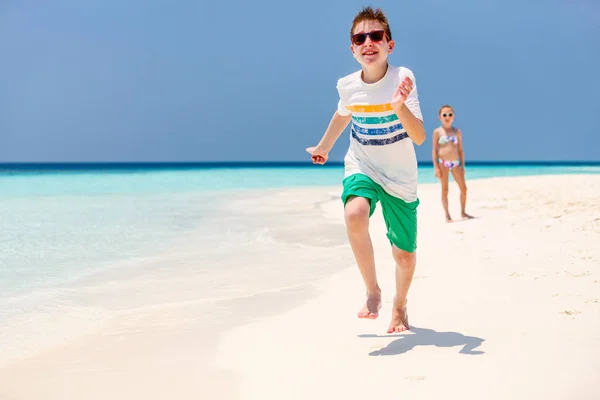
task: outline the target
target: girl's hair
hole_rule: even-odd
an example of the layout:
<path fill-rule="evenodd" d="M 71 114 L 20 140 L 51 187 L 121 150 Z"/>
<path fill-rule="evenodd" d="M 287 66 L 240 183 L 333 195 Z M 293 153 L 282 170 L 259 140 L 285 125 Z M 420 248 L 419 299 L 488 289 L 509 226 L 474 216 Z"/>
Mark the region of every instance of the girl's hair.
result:
<path fill-rule="evenodd" d="M 453 111 L 454 111 L 452 107 L 453 106 L 447 105 L 442 105 L 444 106 L 440 107 L 438 114 L 439 116 L 444 108 L 449 108 Z"/>

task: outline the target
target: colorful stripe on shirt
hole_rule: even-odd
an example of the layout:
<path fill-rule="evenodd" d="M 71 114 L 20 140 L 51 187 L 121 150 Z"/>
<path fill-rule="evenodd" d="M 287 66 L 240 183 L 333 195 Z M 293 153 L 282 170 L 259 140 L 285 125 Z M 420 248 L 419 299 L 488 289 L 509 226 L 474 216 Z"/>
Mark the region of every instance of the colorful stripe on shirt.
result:
<path fill-rule="evenodd" d="M 348 110 L 354 113 L 364 113 L 377 112 L 394 111 L 390 103 L 384 103 L 386 104 L 363 105 L 357 105 L 345 106 Z"/>
<path fill-rule="evenodd" d="M 393 113 L 395 114 L 376 117 L 364 117 L 354 116 L 352 117 L 355 122 L 363 124 L 380 124 L 392 122 L 398 120 L 397 114 Z"/>
<path fill-rule="evenodd" d="M 384 135 L 395 132 L 399 130 L 403 130 L 404 129 L 401 123 L 398 123 L 387 127 L 381 128 L 364 128 L 353 122 L 353 127 L 357 133 L 365 135 Z"/>
<path fill-rule="evenodd" d="M 408 137 L 405 129 L 400 122 L 389 102 L 384 104 L 364 105 L 353 105 L 345 107 L 353 113 L 351 131 L 352 138 L 362 145 L 373 146 L 380 146 L 395 143 Z M 380 137 L 380 136 L 391 135 L 386 137 Z M 379 136 L 378 138 L 373 138 L 373 136 Z M 380 115 L 372 115 L 376 113 Z"/>
<path fill-rule="evenodd" d="M 383 139 L 366 139 L 359 136 L 353 128 L 352 130 L 352 136 L 356 141 L 362 145 L 369 145 L 380 146 L 385 145 L 392 144 L 404 139 L 408 138 L 408 135 L 405 131 L 395 136 Z"/>

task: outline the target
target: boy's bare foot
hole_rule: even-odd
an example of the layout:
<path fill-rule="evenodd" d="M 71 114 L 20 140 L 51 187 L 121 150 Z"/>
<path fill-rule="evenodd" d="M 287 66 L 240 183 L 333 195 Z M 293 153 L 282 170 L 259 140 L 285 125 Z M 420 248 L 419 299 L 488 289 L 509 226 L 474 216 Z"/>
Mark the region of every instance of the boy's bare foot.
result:
<path fill-rule="evenodd" d="M 362 309 L 358 313 L 358 317 L 368 319 L 376 319 L 378 316 L 378 312 L 381 308 L 382 304 L 381 303 L 381 292 L 376 294 L 370 295 L 367 296 L 367 300 L 364 305 Z"/>
<path fill-rule="evenodd" d="M 465 213 L 462 213 L 461 216 L 463 219 L 473 219 L 474 217 L 469 215 Z"/>
<path fill-rule="evenodd" d="M 392 319 L 389 327 L 386 333 L 397 333 L 409 330 L 409 326 L 407 309 L 406 302 L 400 306 L 394 302 L 392 313 Z"/>

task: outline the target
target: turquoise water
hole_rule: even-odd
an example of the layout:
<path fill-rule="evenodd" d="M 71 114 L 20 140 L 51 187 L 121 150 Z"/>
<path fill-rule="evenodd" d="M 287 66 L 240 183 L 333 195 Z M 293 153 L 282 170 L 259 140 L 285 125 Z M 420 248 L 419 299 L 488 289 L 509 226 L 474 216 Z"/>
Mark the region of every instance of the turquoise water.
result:
<path fill-rule="evenodd" d="M 281 187 L 323 185 L 339 185 L 343 177 L 343 167 L 328 167 L 230 168 L 221 168 L 154 170 L 141 169 L 100 171 L 14 171 L 0 170 L 0 198 L 13 196 L 84 195 L 107 194 L 127 194 L 210 192 L 224 190 L 271 188 Z M 495 177 L 536 175 L 547 174 L 600 173 L 600 165 L 582 166 L 483 166 L 476 165 L 467 167 L 467 179 L 477 179 Z M 419 182 L 423 184 L 436 182 L 431 166 L 419 167 Z"/>
<path fill-rule="evenodd" d="M 342 167 L 260 168 L 135 169 L 98 171 L 0 170 L 0 327 L 0 348 L 12 351 L 0 354 L 0 366 L 9 359 L 93 330 L 117 311 L 180 302 L 207 301 L 204 315 L 208 327 L 224 315 L 219 301 L 309 282 L 332 274 L 331 265 L 351 265 L 351 252 L 335 252 L 336 246 L 346 246 L 331 239 L 343 237 L 343 226 L 333 221 L 324 221 L 314 203 L 330 200 L 300 191 L 277 196 L 277 190 L 265 194 L 254 189 L 313 186 L 331 186 L 339 189 L 343 174 Z M 545 174 L 600 173 L 600 166 L 472 166 L 467 169 L 467 179 Z M 421 167 L 419 180 L 421 184 L 436 182 L 431 167 Z"/>
<path fill-rule="evenodd" d="M 37 287 L 79 277 L 90 271 L 125 260 L 153 255 L 187 232 L 208 229 L 207 220 L 219 220 L 212 210 L 214 204 L 223 202 L 222 191 L 230 190 L 322 185 L 339 186 L 343 176 L 343 167 L 317 167 L 242 168 L 188 168 L 160 170 L 137 169 L 97 171 L 73 170 L 28 170 L 24 171 L 0 170 L 0 222 L 3 228 L 0 234 L 0 293 L 5 294 L 28 287 Z M 467 169 L 467 179 L 546 174 L 584 173 L 600 173 L 600 166 L 472 166 Z M 431 166 L 419 168 L 419 180 L 422 184 L 436 182 Z"/>

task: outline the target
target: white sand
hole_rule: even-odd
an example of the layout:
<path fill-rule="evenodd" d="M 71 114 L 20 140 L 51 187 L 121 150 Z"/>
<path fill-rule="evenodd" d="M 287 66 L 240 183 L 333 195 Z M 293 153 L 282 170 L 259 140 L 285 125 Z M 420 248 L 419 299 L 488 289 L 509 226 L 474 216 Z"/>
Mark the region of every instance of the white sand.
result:
<path fill-rule="evenodd" d="M 0 368 L 0 400 L 159 399 L 345 399 L 376 398 L 430 399 L 443 397 L 469 399 L 600 399 L 600 385 L 593 380 L 600 372 L 600 175 L 576 175 L 469 180 L 469 211 L 478 219 L 445 224 L 437 185 L 421 185 L 420 227 L 418 264 L 408 302 L 411 332 L 387 336 L 394 270 L 379 208 L 372 221 L 372 232 L 385 304 L 377 321 L 358 320 L 355 316 L 362 303 L 364 288 L 348 246 L 337 246 L 331 261 L 347 269 L 317 285 L 321 293 L 303 304 L 274 294 L 242 302 L 268 311 L 289 303 L 288 311 L 234 327 L 223 337 L 200 335 L 204 306 L 193 302 L 120 315 L 99 331 Z M 341 202 L 336 198 L 320 204 L 325 219 L 342 223 Z M 297 188 L 280 192 L 325 198 L 338 188 Z M 458 191 L 452 183 L 450 200 L 454 218 L 458 217 Z M 330 230 L 337 243 L 345 241 L 343 226 Z M 298 232 L 297 242 L 312 241 L 308 230 Z"/>
<path fill-rule="evenodd" d="M 600 399 L 600 268 L 600 176 L 554 176 L 492 179 L 469 182 L 469 210 L 478 219 L 445 224 L 437 186 L 426 185 L 421 188 L 420 231 L 418 264 L 408 303 L 412 333 L 385 335 L 389 318 L 394 269 L 380 214 L 376 214 L 371 227 L 385 303 L 377 321 L 367 321 L 355 319 L 364 291 L 358 270 L 354 267 L 322 283 L 323 295 L 285 314 L 235 329 L 221 342 L 217 364 L 240 375 L 239 390 L 243 399 L 353 399 L 376 398 L 433 399 L 443 398 L 484 399 Z M 458 217 L 458 190 L 452 185 L 450 202 L 454 217 Z M 331 218 L 341 218 L 341 204 L 331 203 L 325 207 Z"/>

